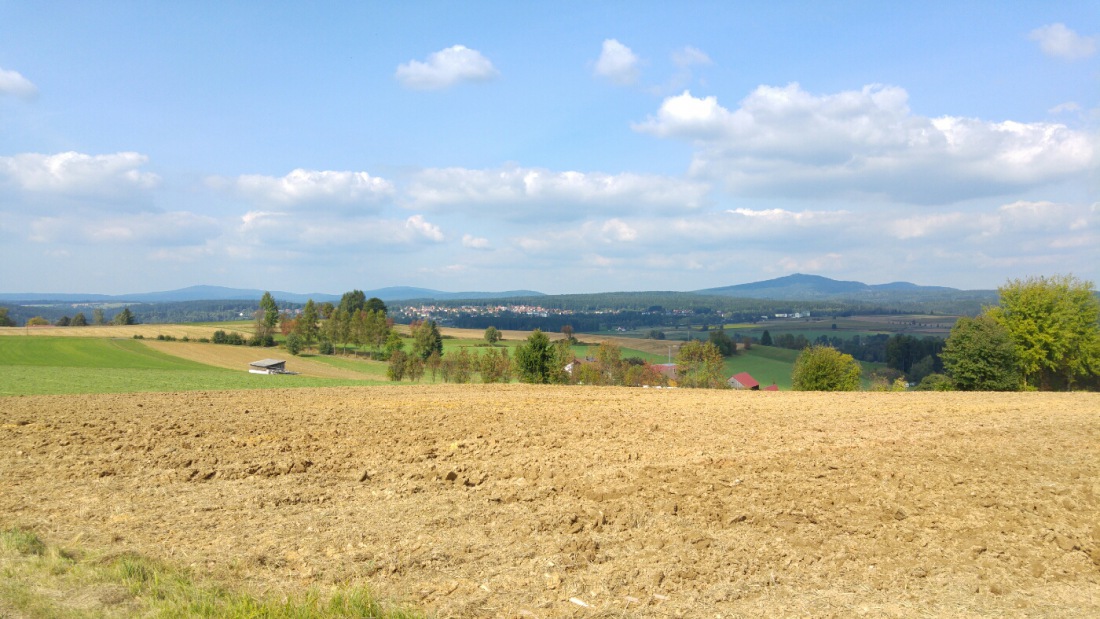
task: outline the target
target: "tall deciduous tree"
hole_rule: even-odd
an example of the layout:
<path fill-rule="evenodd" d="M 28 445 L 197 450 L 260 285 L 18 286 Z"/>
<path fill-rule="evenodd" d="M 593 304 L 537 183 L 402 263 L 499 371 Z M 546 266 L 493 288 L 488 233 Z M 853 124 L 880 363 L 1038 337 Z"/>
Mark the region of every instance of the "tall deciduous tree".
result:
<path fill-rule="evenodd" d="M 366 303 L 365 292 L 356 289 L 343 294 L 339 303 L 338 309 L 344 311 L 349 315 L 353 315 L 357 312 L 365 307 Z"/>
<path fill-rule="evenodd" d="M 956 389 L 970 391 L 1013 391 L 1019 389 L 1020 379 L 1016 367 L 1016 353 L 1015 346 L 1007 330 L 990 316 L 983 314 L 975 318 L 961 317 L 952 328 L 941 355 L 947 375 L 952 377 Z"/>
<path fill-rule="evenodd" d="M 1025 384 L 1044 390 L 1073 388 L 1080 379 L 1093 379 L 1100 371 L 1100 302 L 1093 293 L 1093 282 L 1080 280 L 1071 274 L 1013 280 L 999 288 L 1000 304 L 987 312 L 1005 327 L 1016 346 L 1017 367 Z"/>
<path fill-rule="evenodd" d="M 854 391 L 860 388 L 861 365 L 850 355 L 842 353 L 829 346 L 813 345 L 803 350 L 795 361 L 792 373 L 792 388 L 797 391 Z"/>
<path fill-rule="evenodd" d="M 427 359 L 433 351 L 437 351 L 441 356 L 443 352 L 442 337 L 435 321 L 429 320 L 420 323 L 413 326 L 412 331 L 413 342 L 412 353 L 423 360 Z"/>
<path fill-rule="evenodd" d="M 297 320 L 295 327 L 296 333 L 301 337 L 306 348 L 312 346 L 312 343 L 317 340 L 320 330 L 318 322 L 319 318 L 317 307 L 313 300 L 309 299 L 304 307 L 301 315 Z"/>
<path fill-rule="evenodd" d="M 724 371 L 724 365 L 721 353 L 716 345 L 709 341 L 705 342 L 693 340 L 684 344 L 678 352 L 676 358 L 678 386 L 692 388 L 721 388 L 726 386 Z"/>
<path fill-rule="evenodd" d="M 99 308 L 93 308 L 93 323 L 96 325 L 103 325 L 107 324 L 105 316 L 103 309 Z"/>
<path fill-rule="evenodd" d="M 388 310 L 384 302 L 379 297 L 372 297 L 366 301 L 363 309 L 370 311 L 377 312 L 386 317 Z"/>
<path fill-rule="evenodd" d="M 551 382 L 552 365 L 556 357 L 548 336 L 540 330 L 536 329 L 528 337 L 525 343 L 515 350 L 514 365 L 521 381 L 527 383 L 545 384 Z"/>
<path fill-rule="evenodd" d="M 15 322 L 9 315 L 9 308 L 5 307 L 0 307 L 0 327 L 10 327 L 15 326 Z"/>
<path fill-rule="evenodd" d="M 70 326 L 87 326 L 87 321 L 85 315 L 82 313 L 78 313 L 74 315 Z"/>
<path fill-rule="evenodd" d="M 279 320 L 279 309 L 275 301 L 270 292 L 265 291 L 260 301 L 260 307 L 257 317 L 257 324 L 256 335 L 262 340 L 266 340 L 268 337 L 273 335 Z"/>

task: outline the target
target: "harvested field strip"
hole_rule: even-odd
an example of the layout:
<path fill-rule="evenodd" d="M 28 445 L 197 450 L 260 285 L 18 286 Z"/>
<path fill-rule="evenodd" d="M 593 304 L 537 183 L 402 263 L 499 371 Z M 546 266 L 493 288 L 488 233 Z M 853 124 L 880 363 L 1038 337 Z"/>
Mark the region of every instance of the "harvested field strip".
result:
<path fill-rule="evenodd" d="M 291 591 L 340 583 L 368 583 L 388 597 L 407 599 L 443 616 L 732 616 L 1099 616 L 1100 599 L 1100 397 L 1095 394 L 860 393 L 821 394 L 524 386 L 452 385 L 178 394 L 21 397 L 0 402 L 0 527 L 20 525 L 111 552 L 133 551 L 235 578 L 252 591 Z"/>

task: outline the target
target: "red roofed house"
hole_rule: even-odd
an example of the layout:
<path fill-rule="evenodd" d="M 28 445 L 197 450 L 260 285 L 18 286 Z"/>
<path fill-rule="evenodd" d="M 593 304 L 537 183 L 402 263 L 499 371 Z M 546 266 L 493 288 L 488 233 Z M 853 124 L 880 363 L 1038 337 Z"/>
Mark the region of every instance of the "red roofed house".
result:
<path fill-rule="evenodd" d="M 763 388 L 763 391 L 771 391 L 778 392 L 779 390 L 778 386 L 777 385 L 773 383 L 773 384 Z"/>
<path fill-rule="evenodd" d="M 759 390 L 761 385 L 746 372 L 741 372 L 729 378 L 727 382 L 730 387 L 734 389 L 753 390 Z"/>

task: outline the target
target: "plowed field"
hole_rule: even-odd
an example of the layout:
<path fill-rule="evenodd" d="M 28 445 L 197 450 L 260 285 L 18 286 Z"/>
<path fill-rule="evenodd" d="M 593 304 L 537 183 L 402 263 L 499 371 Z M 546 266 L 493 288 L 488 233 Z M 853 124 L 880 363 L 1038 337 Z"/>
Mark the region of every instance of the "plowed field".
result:
<path fill-rule="evenodd" d="M 51 541 L 114 550 L 133 550 L 243 582 L 254 589 L 279 591 L 353 581 L 372 583 L 382 594 L 411 601 L 443 617 L 986 616 L 1100 616 L 1100 396 L 1093 394 L 816 394 L 602 388 L 467 385 L 276 391 L 0 398 L 0 526 L 29 526 Z"/>

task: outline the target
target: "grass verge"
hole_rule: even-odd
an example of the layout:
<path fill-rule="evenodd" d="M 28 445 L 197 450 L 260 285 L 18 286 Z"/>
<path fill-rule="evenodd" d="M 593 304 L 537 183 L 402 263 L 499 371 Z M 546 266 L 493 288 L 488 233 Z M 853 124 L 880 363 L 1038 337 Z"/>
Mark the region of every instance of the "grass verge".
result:
<path fill-rule="evenodd" d="M 257 596 L 197 578 L 189 570 L 177 568 L 140 555 L 98 556 L 80 551 L 70 551 L 45 543 L 35 533 L 19 528 L 0 530 L 0 616 L 71 619 L 119 617 L 223 618 L 320 619 L 355 617 L 359 618 L 400 619 L 423 618 L 424 613 L 380 600 L 364 587 L 347 587 L 328 592 L 311 589 L 297 596 L 281 598 Z"/>

